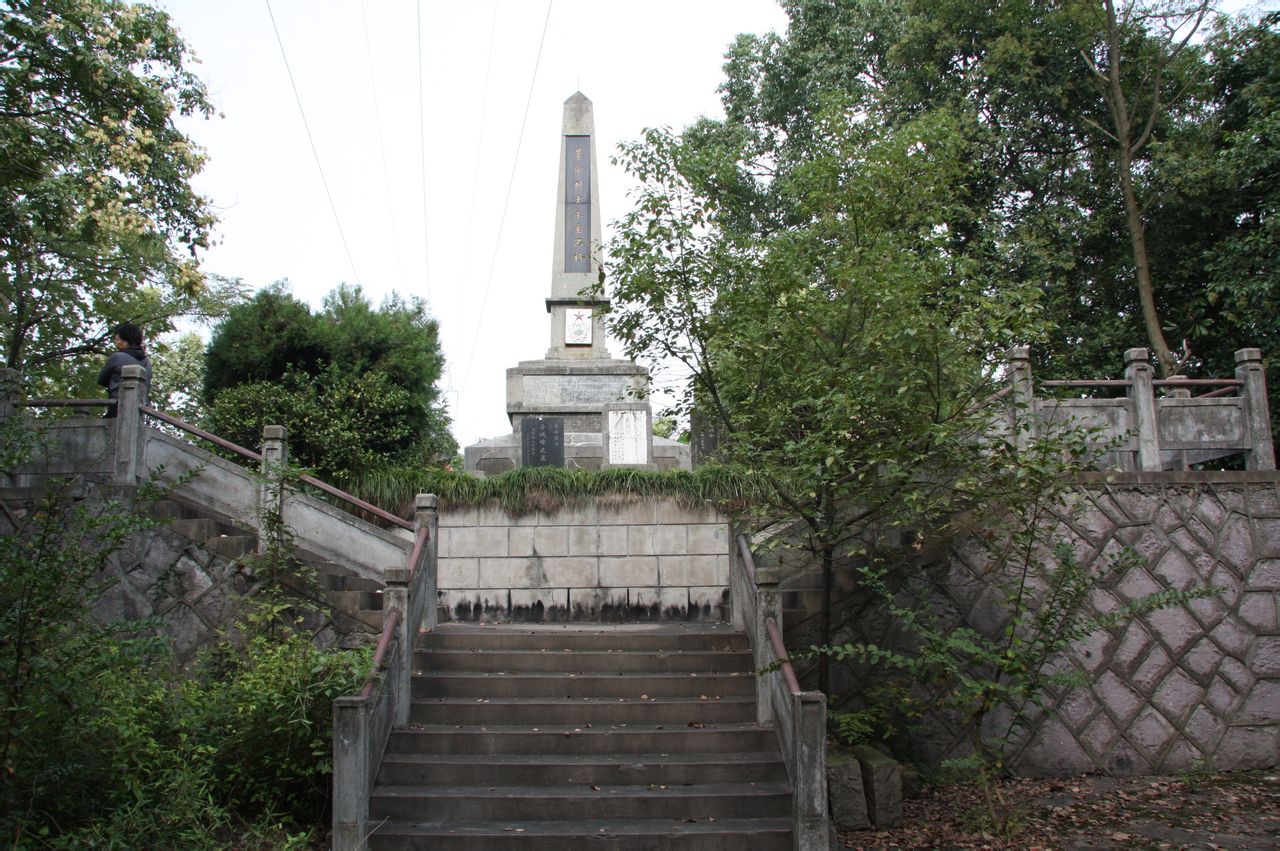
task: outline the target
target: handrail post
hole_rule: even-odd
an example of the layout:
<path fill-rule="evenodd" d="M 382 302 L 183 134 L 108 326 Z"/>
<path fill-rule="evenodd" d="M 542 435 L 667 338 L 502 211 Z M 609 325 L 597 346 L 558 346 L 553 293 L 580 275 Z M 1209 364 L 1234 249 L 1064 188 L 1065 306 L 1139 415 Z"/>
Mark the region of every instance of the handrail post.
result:
<path fill-rule="evenodd" d="M 1241 394 L 1244 399 L 1245 415 L 1248 422 L 1251 446 L 1246 453 L 1246 470 L 1276 470 L 1276 464 L 1269 412 L 1265 372 L 1260 348 L 1245 348 L 1235 352 L 1236 378 L 1242 382 Z"/>
<path fill-rule="evenodd" d="M 287 429 L 280 425 L 264 425 L 261 448 L 261 482 L 258 489 L 258 510 L 255 524 L 259 532 L 259 552 L 265 552 L 270 544 L 266 539 L 265 517 L 269 514 L 274 514 L 280 525 L 284 524 L 284 490 L 282 478 L 288 460 Z"/>
<path fill-rule="evenodd" d="M 1124 354 L 1125 376 L 1130 382 L 1128 394 L 1133 406 L 1137 439 L 1137 468 L 1142 471 L 1159 471 L 1162 467 L 1158 431 L 1158 422 L 1153 384 L 1154 372 L 1149 360 L 1149 349 L 1140 347 L 1127 350 Z"/>
<path fill-rule="evenodd" d="M 828 796 L 825 764 L 826 724 L 826 696 L 820 691 L 806 691 L 792 695 L 794 714 L 794 738 L 797 756 L 796 772 L 793 778 L 793 816 L 796 833 L 794 847 L 808 851 L 829 848 Z"/>
<path fill-rule="evenodd" d="M 427 598 L 422 601 L 423 623 L 413 625 L 410 634 L 410 641 L 414 638 L 419 627 L 433 628 L 438 624 L 437 587 L 438 553 L 438 496 L 424 493 L 415 495 L 415 535 L 422 529 L 427 529 L 426 556 L 423 566 L 428 572 L 417 585 L 419 592 Z M 406 653 L 412 653 L 412 644 L 406 646 Z"/>
<path fill-rule="evenodd" d="M 333 794 L 332 851 L 353 851 L 363 847 L 368 823 L 369 780 L 369 703 L 365 698 L 357 696 L 342 696 L 333 701 Z"/>
<path fill-rule="evenodd" d="M 384 575 L 385 588 L 383 595 L 384 618 L 389 617 L 393 611 L 398 613 L 395 631 L 395 641 L 399 651 L 398 664 L 392 666 L 389 675 L 388 689 L 394 691 L 392 726 L 400 726 L 408 723 L 412 664 L 412 643 L 417 627 L 409 622 L 409 591 L 410 569 L 406 567 L 386 568 Z"/>
<path fill-rule="evenodd" d="M 117 486 L 135 486 L 143 467 L 143 433 L 140 407 L 144 400 L 145 374 L 144 368 L 135 364 L 121 368 L 121 378 L 116 399 L 114 481 Z"/>
<path fill-rule="evenodd" d="M 1035 409 L 1033 380 L 1029 347 L 1019 346 L 1009 348 L 1006 354 L 1007 375 L 1011 390 L 1010 421 L 1012 432 L 1011 437 L 1015 446 L 1023 447 L 1029 444 L 1034 436 L 1035 423 L 1034 419 Z"/>
<path fill-rule="evenodd" d="M 759 639 L 753 642 L 756 670 L 763 668 L 771 662 L 772 648 L 766 623 L 772 617 L 782 631 L 782 615 L 780 594 L 778 590 L 779 572 L 776 567 L 763 567 L 756 565 L 756 621 L 753 627 L 753 635 Z M 755 676 L 756 690 L 757 722 L 761 724 L 771 724 L 775 717 L 768 677 Z"/>

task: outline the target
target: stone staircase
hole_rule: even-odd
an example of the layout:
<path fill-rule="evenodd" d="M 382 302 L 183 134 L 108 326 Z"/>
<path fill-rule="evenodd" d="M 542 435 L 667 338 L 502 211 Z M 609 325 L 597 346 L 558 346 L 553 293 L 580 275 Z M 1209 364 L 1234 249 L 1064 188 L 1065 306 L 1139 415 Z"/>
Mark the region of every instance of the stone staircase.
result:
<path fill-rule="evenodd" d="M 383 624 L 382 597 L 383 582 L 358 576 L 353 570 L 301 549 L 295 549 L 294 555 L 313 575 L 308 578 L 285 576 L 279 579 L 294 592 L 330 610 L 330 616 L 344 633 L 364 633 L 376 636 Z M 174 499 L 164 499 L 150 506 L 153 518 L 163 521 L 168 528 L 195 544 L 230 559 L 239 559 L 255 552 L 258 542 L 256 533 L 200 507 Z"/>
<path fill-rule="evenodd" d="M 745 635 L 724 624 L 675 624 L 561 625 L 446 623 L 419 638 L 409 726 L 392 732 L 369 803 L 372 849 L 612 848 L 617 849 L 788 849 L 792 847 L 792 794 L 773 728 L 756 724 L 754 673 Z"/>

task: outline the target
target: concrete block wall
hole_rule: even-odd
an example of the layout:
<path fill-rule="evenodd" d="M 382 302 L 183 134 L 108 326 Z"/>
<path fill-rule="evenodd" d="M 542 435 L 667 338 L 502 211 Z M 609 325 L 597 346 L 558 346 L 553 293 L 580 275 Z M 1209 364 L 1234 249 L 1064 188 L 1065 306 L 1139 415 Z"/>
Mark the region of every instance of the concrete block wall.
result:
<path fill-rule="evenodd" d="M 728 593 L 730 538 L 727 518 L 713 508 L 688 510 L 667 499 L 616 505 L 599 504 L 512 516 L 498 507 L 444 508 L 439 515 L 439 598 L 451 620 L 532 621 L 721 620 Z"/>

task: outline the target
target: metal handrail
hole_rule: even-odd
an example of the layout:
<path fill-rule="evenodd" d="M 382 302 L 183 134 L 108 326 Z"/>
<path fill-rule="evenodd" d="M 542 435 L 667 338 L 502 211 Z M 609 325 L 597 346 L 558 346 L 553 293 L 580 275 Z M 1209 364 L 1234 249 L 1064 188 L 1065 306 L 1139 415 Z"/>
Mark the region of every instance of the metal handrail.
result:
<path fill-rule="evenodd" d="M 308 475 L 301 475 L 298 480 L 334 497 L 342 500 L 391 524 L 410 530 L 414 529 L 414 524 L 348 493 Z"/>
<path fill-rule="evenodd" d="M 409 571 L 409 584 L 412 585 L 413 578 L 415 577 L 422 551 L 424 549 L 429 538 L 429 532 L 427 528 L 423 527 L 418 530 L 415 540 L 413 548 L 409 557 L 408 569 Z"/>
<path fill-rule="evenodd" d="M 263 460 L 263 456 L 151 407 L 143 405 L 140 410 L 144 413 L 181 430 L 259 463 Z M 301 475 L 300 481 L 394 525 L 411 530 L 415 527 L 412 523 L 309 475 Z"/>
<path fill-rule="evenodd" d="M 115 400 L 103 399 L 55 399 L 34 398 L 25 400 L 18 400 L 15 404 L 25 407 L 67 407 L 71 408 L 90 407 L 108 407 L 115 404 Z"/>
<path fill-rule="evenodd" d="M 739 534 L 737 540 L 744 567 L 751 585 L 755 587 L 756 581 L 756 574 L 753 556 L 751 552 L 748 540 L 746 534 Z"/>
<path fill-rule="evenodd" d="M 143 413 L 218 446 L 240 455 L 250 460 L 260 463 L 263 459 L 262 455 L 218 436 L 214 434 L 147 405 L 141 405 L 140 409 Z"/>
<path fill-rule="evenodd" d="M 780 667 L 785 681 L 792 695 L 799 695 L 801 690 L 797 676 L 786 649 L 776 621 L 773 617 L 768 617 L 765 622 L 766 628 L 769 634 L 770 643 L 775 654 L 780 661 Z"/>
<path fill-rule="evenodd" d="M 392 609 L 387 616 L 373 657 L 370 674 L 361 692 L 361 697 L 367 700 L 372 696 L 377 680 L 377 676 L 383 668 L 386 654 L 395 634 L 395 629 L 399 615 L 398 610 Z"/>

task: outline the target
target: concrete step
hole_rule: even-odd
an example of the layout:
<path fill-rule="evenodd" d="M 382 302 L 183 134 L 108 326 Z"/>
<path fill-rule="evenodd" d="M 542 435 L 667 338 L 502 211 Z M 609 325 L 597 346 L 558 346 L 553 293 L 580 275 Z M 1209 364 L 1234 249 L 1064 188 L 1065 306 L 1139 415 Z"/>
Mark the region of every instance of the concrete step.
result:
<path fill-rule="evenodd" d="M 644 724 L 626 725 L 500 725 L 469 726 L 416 724 L 392 731 L 386 750 L 389 754 L 668 754 L 748 752 L 776 750 L 778 744 L 773 729 L 753 723 L 706 724 L 701 727 Z"/>
<path fill-rule="evenodd" d="M 486 652 L 471 650 L 418 649 L 415 653 L 414 670 L 429 671 L 516 672 L 539 673 L 667 672 L 699 672 L 714 673 L 752 670 L 751 655 L 745 651 L 693 651 L 667 650 L 652 652 L 621 650 L 577 650 L 551 649 Z"/>
<path fill-rule="evenodd" d="M 705 698 L 640 697 L 631 698 L 536 698 L 514 697 L 472 698 L 430 698 L 413 701 L 410 708 L 410 723 L 469 725 L 529 725 L 646 724 L 661 725 L 698 723 L 707 724 L 755 721 L 755 697 Z"/>
<path fill-rule="evenodd" d="M 621 786 L 454 786 L 425 789 L 415 786 L 377 786 L 369 802 L 371 819 L 463 821 L 494 820 L 498 821 L 565 820 L 586 816 L 592 820 L 631 819 L 677 820 L 682 819 L 785 817 L 791 813 L 791 794 L 789 784 L 772 782 L 667 786 L 637 785 Z"/>
<path fill-rule="evenodd" d="M 524 785 L 572 786 L 577 785 L 686 785 L 694 783 L 765 782 L 787 782 L 786 769 L 777 752 L 751 752 L 674 754 L 526 754 L 504 755 L 482 754 L 388 754 L 381 764 L 377 783 L 433 787 L 443 785 L 481 786 Z"/>
<path fill-rule="evenodd" d="M 558 672 L 542 673 L 513 673 L 449 671 L 415 672 L 413 680 L 413 698 L 443 697 L 472 698 L 508 696 L 581 698 L 590 697 L 637 698 L 644 694 L 654 698 L 696 694 L 713 698 L 752 697 L 755 693 L 754 672 L 746 671 L 723 673 L 650 673 L 627 676 L 617 672 L 596 672 L 567 675 Z"/>
<path fill-rule="evenodd" d="M 501 848 L 518 841 L 521 848 L 712 849 L 791 848 L 791 789 L 773 728 L 756 724 L 754 671 L 744 636 L 723 625 L 481 625 L 448 623 L 419 638 L 409 726 L 392 731 L 369 803 L 371 820 L 378 824 L 369 840 L 370 848 Z"/>
<path fill-rule="evenodd" d="M 517 848 L 523 851 L 578 851 L 583 848 L 617 851 L 788 851 L 792 848 L 790 818 L 687 820 L 640 819 L 623 821 L 597 820 L 505 822 L 488 820 L 465 823 L 430 821 L 392 821 L 380 825 L 369 838 L 369 848 L 390 851 L 408 849 L 440 849 L 444 851 L 485 851 Z"/>
<path fill-rule="evenodd" d="M 366 591 L 346 590 L 341 591 L 327 590 L 323 592 L 325 599 L 332 605 L 347 612 L 360 611 L 381 611 L 383 607 L 383 594 Z"/>
<path fill-rule="evenodd" d="M 209 549 L 228 558 L 237 559 L 247 554 L 255 552 L 257 547 L 257 538 L 253 535 L 231 534 L 223 534 L 205 540 L 204 545 Z"/>
<path fill-rule="evenodd" d="M 749 648 L 745 634 L 735 631 L 729 624 L 623 624 L 605 627 L 597 625 L 561 624 L 483 624 L 451 622 L 441 626 L 421 637 L 419 646 L 426 649 L 483 651 L 528 650 L 644 652 L 666 650 L 739 651 L 746 652 Z"/>

